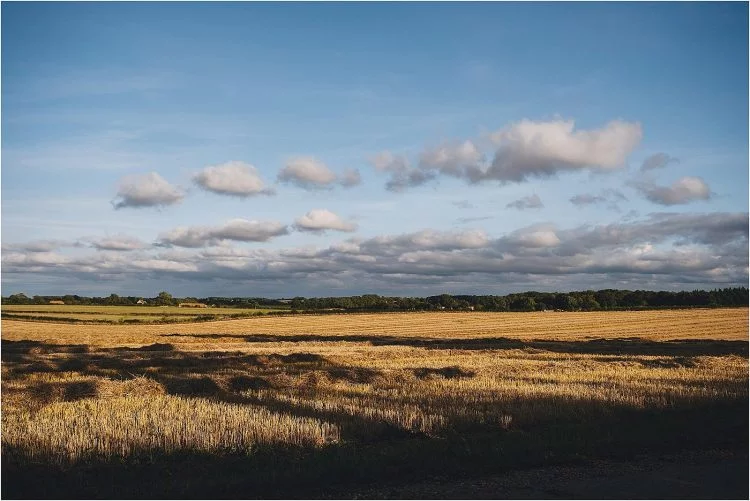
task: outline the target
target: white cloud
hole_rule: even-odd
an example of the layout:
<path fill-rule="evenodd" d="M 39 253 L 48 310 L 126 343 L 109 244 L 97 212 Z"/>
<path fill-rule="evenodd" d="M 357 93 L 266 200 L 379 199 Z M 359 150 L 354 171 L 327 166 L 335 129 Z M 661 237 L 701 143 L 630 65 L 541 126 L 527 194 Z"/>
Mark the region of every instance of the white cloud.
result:
<path fill-rule="evenodd" d="M 156 245 L 163 246 L 175 246 L 191 248 L 203 247 L 209 245 L 214 245 L 224 240 L 247 242 L 265 242 L 277 236 L 288 234 L 287 226 L 275 221 L 262 221 L 239 219 L 233 219 L 218 227 L 179 227 L 159 235 Z"/>
<path fill-rule="evenodd" d="M 510 234 L 507 238 L 508 241 L 521 247 L 530 248 L 539 248 L 554 247 L 560 244 L 561 240 L 557 235 L 554 229 L 543 225 L 539 225 L 524 229 L 518 230 Z"/>
<path fill-rule="evenodd" d="M 143 260 L 134 260 L 131 265 L 136 269 L 167 272 L 174 272 L 179 273 L 194 272 L 198 271 L 198 265 L 194 263 L 187 263 L 170 260 L 158 259 L 147 259 Z"/>
<path fill-rule="evenodd" d="M 584 130 L 575 130 L 575 122 L 571 120 L 557 120 L 545 122 L 523 120 L 492 134 L 490 139 L 499 147 L 490 166 L 486 171 L 478 169 L 466 172 L 470 180 L 477 182 L 485 180 L 497 180 L 509 182 L 522 182 L 531 177 L 549 177 L 559 172 L 586 169 L 602 171 L 610 171 L 624 165 L 629 155 L 640 142 L 642 135 L 640 124 L 615 120 L 600 129 Z"/>
<path fill-rule="evenodd" d="M 468 140 L 461 143 L 455 144 L 446 144 L 436 148 L 424 151 L 420 157 L 420 168 L 427 170 L 436 170 L 443 174 L 458 177 L 464 177 L 467 170 L 477 170 L 484 159 L 484 156 L 473 142 Z"/>
<path fill-rule="evenodd" d="M 198 247 L 202 247 L 208 244 L 210 239 L 210 229 L 205 227 L 179 227 L 172 230 L 159 234 L 157 245 L 169 246 L 173 245 L 175 246 L 193 248 Z"/>
<path fill-rule="evenodd" d="M 529 196 L 523 197 L 519 199 L 507 204 L 505 208 L 514 208 L 519 210 L 534 209 L 543 208 L 544 206 L 540 198 L 537 194 L 534 194 Z"/>
<path fill-rule="evenodd" d="M 450 231 L 438 231 L 429 229 L 407 234 L 379 236 L 360 242 L 358 246 L 366 252 L 375 254 L 390 255 L 405 251 L 422 250 L 447 250 L 474 249 L 486 247 L 490 241 L 486 233 L 480 230 Z"/>
<path fill-rule="evenodd" d="M 124 235 L 117 235 L 98 239 L 92 238 L 87 239 L 91 246 L 99 250 L 129 251 L 143 249 L 148 245 L 136 238 Z"/>
<path fill-rule="evenodd" d="M 327 230 L 332 230 L 346 232 L 352 232 L 357 229 L 357 225 L 353 223 L 344 221 L 337 214 L 325 209 L 313 209 L 303 216 L 295 220 L 295 227 L 300 231 L 320 232 Z"/>
<path fill-rule="evenodd" d="M 650 201 L 661 205 L 671 205 L 686 204 L 694 201 L 703 200 L 707 200 L 711 198 L 711 192 L 707 183 L 701 177 L 683 177 L 676 181 L 670 186 L 659 186 L 649 182 L 644 182 L 635 184 L 636 188 Z"/>
<path fill-rule="evenodd" d="M 193 177 L 193 181 L 203 189 L 219 194 L 243 197 L 262 194 L 272 194 L 272 191 L 264 188 L 264 183 L 259 174 L 258 170 L 252 165 L 239 161 L 232 161 L 219 165 L 207 167 Z"/>
<path fill-rule="evenodd" d="M 300 157 L 292 160 L 278 173 L 278 182 L 290 183 L 307 190 L 330 188 L 336 182 L 337 178 L 336 174 L 332 171 L 323 163 L 311 157 Z"/>
<path fill-rule="evenodd" d="M 224 225 L 211 231 L 211 236 L 216 239 L 223 240 L 230 240 L 248 242 L 264 242 L 269 240 L 274 237 L 287 234 L 288 230 L 287 226 L 279 222 L 273 221 L 263 221 L 239 219 L 232 219 Z"/>
<path fill-rule="evenodd" d="M 150 174 L 127 176 L 121 179 L 118 190 L 116 198 L 113 202 L 114 208 L 118 209 L 130 207 L 134 208 L 167 206 L 176 204 L 182 201 L 184 194 L 180 189 L 170 184 L 155 172 L 148 173 Z"/>
<path fill-rule="evenodd" d="M 370 162 L 377 171 L 381 172 L 390 173 L 390 178 L 386 184 L 386 189 L 395 192 L 401 192 L 408 188 L 421 185 L 435 178 L 435 173 L 411 167 L 407 158 L 401 155 L 395 155 L 387 150 L 371 158 Z"/>
<path fill-rule="evenodd" d="M 413 167 L 405 156 L 384 151 L 369 160 L 377 171 L 391 174 L 385 188 L 394 191 L 400 191 L 423 184 L 441 175 L 463 179 L 472 184 L 493 181 L 508 183 L 519 183 L 535 177 L 550 177 L 565 171 L 589 170 L 603 172 L 612 171 L 624 166 L 630 154 L 640 142 L 642 135 L 641 124 L 615 120 L 598 129 L 576 130 L 574 120 L 561 120 L 543 121 L 523 120 L 488 135 L 490 142 L 498 147 L 489 163 L 476 141 L 450 142 L 437 147 L 424 150 L 420 155 L 418 167 Z"/>

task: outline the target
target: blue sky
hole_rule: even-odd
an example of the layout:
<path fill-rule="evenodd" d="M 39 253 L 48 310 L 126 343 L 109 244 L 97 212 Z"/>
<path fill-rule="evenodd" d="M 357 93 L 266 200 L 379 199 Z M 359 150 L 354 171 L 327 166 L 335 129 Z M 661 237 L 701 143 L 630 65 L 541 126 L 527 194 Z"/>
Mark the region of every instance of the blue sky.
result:
<path fill-rule="evenodd" d="M 155 295 L 160 289 L 183 295 L 303 295 L 484 293 L 595 288 L 695 289 L 748 283 L 748 11 L 744 3 L 439 3 L 106 3 L 2 3 L 2 293 Z"/>

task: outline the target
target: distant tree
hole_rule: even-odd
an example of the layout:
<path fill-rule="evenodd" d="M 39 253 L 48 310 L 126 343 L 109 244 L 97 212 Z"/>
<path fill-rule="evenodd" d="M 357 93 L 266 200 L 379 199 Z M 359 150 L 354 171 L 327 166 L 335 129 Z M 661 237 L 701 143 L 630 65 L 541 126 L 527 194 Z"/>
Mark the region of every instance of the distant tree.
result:
<path fill-rule="evenodd" d="M 11 294 L 8 299 L 4 302 L 7 304 L 30 304 L 33 300 L 27 296 L 23 293 Z"/>
<path fill-rule="evenodd" d="M 641 307 L 645 305 L 645 300 L 643 291 L 635 291 L 625 294 L 621 301 L 621 304 L 626 307 Z"/>
<path fill-rule="evenodd" d="M 443 307 L 447 309 L 452 309 L 456 307 L 456 301 L 451 295 L 447 294 L 441 294 L 438 298 L 438 304 Z"/>
<path fill-rule="evenodd" d="M 532 297 L 526 296 L 520 296 L 513 300 L 510 305 L 510 309 L 513 311 L 534 311 L 536 306 L 536 301 Z"/>
<path fill-rule="evenodd" d="M 306 301 L 304 297 L 294 297 L 291 302 L 291 309 L 294 310 L 300 310 L 304 308 L 305 306 Z"/>
<path fill-rule="evenodd" d="M 158 305 L 172 305 L 174 302 L 173 296 L 169 293 L 165 291 L 161 291 L 157 296 L 154 302 Z"/>

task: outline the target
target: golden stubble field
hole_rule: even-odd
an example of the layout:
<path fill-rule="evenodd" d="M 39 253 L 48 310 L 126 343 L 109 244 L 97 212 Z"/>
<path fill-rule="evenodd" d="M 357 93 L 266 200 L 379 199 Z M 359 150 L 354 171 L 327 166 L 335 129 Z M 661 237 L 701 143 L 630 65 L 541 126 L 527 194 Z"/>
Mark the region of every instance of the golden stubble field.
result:
<path fill-rule="evenodd" d="M 286 446 L 312 448 L 420 437 L 435 438 L 480 432 L 535 432 L 558 422 L 592 422 L 616 412 L 686 409 L 748 401 L 748 309 L 695 309 L 633 312 L 447 313 L 413 313 L 287 316 L 189 324 L 132 326 L 54 324 L 4 320 L 2 324 L 2 437 L 4 454 L 27 460 L 61 463 L 174 453 L 251 454 L 260 447 Z"/>

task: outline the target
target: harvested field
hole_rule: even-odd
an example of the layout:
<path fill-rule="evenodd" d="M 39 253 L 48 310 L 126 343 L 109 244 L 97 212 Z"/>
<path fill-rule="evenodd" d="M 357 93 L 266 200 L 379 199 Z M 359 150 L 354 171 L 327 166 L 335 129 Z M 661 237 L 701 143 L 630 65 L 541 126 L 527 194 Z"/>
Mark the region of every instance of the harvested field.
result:
<path fill-rule="evenodd" d="M 556 340 L 570 340 L 639 338 L 652 341 L 699 339 L 748 340 L 748 310 L 742 308 L 646 311 L 499 313 L 454 312 L 309 315 L 274 317 L 257 317 L 245 319 L 179 325 L 110 326 L 106 325 L 85 327 L 76 325 L 16 322 L 12 320 L 3 320 L 3 339 L 41 339 L 62 343 L 80 343 L 82 339 L 99 346 L 114 346 L 124 344 L 149 344 L 165 335 L 185 335 L 185 340 L 176 336 L 171 341 L 200 344 L 200 340 L 223 343 L 232 342 L 233 337 L 224 335 L 274 335 L 300 338 L 312 342 L 321 340 L 320 336 L 337 336 L 336 341 L 368 341 L 361 336 L 431 339 L 479 339 L 494 338 Z"/>
<path fill-rule="evenodd" d="M 2 318 L 13 320 L 54 322 L 63 323 L 97 323 L 101 324 L 134 323 L 142 324 L 157 323 L 170 323 L 238 318 L 288 311 L 282 308 L 222 308 L 210 307 L 202 308 L 167 306 L 100 306 L 78 305 L 2 305 Z"/>
<path fill-rule="evenodd" d="M 24 476 L 44 473 L 57 490 L 78 496 L 129 496 L 212 497 L 285 496 L 318 497 L 387 479 L 404 484 L 435 477 L 466 478 L 587 459 L 627 460 L 634 455 L 748 449 L 748 309 L 695 310 L 577 313 L 412 313 L 262 317 L 232 321 L 150 326 L 71 325 L 4 320 L 2 324 L 3 467 L 14 480 L 3 483 L 3 496 L 19 492 Z M 180 463 L 180 478 L 156 479 L 135 489 L 129 482 L 171 468 Z M 96 480 L 101 468 L 117 472 L 107 484 Z"/>

